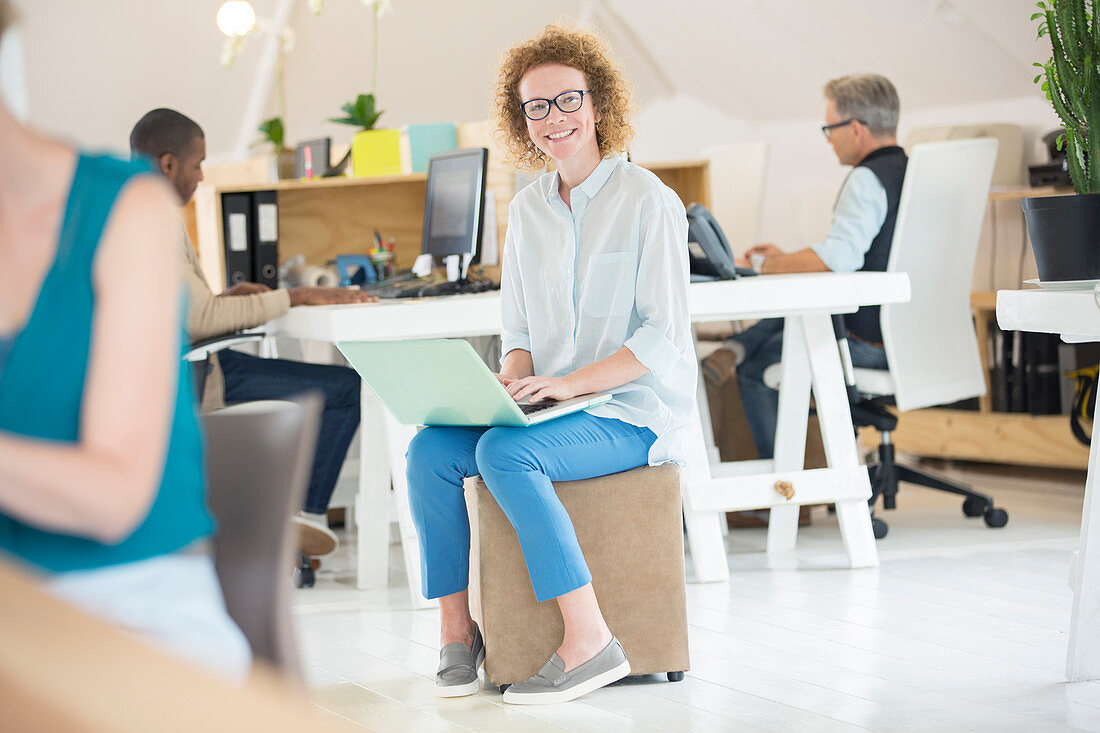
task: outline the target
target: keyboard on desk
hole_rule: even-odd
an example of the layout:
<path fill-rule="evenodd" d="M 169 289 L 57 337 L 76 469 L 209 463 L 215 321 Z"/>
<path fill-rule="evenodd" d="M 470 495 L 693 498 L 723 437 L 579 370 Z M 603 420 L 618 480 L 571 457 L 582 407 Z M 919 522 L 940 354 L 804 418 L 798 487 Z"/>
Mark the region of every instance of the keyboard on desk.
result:
<path fill-rule="evenodd" d="M 428 297 L 479 292 L 489 289 L 494 289 L 500 285 L 489 282 L 458 282 L 440 281 L 423 278 L 396 282 L 367 285 L 362 287 L 363 292 L 383 299 Z"/>
<path fill-rule="evenodd" d="M 384 299 L 415 297 L 419 297 L 422 290 L 437 283 L 431 280 L 419 278 L 388 283 L 371 284 L 362 286 L 363 292 Z"/>

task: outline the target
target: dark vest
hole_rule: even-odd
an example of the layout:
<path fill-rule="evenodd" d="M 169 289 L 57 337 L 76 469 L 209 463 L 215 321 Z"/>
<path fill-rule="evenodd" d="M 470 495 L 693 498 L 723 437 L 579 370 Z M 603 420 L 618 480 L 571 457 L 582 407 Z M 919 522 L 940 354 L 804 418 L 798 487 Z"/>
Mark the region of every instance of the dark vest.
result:
<path fill-rule="evenodd" d="M 869 168 L 885 189 L 887 200 L 887 213 L 881 228 L 872 241 L 860 271 L 885 271 L 888 261 L 907 162 L 907 156 L 901 147 L 889 146 L 872 151 L 856 167 Z M 861 340 L 877 344 L 883 342 L 880 321 L 880 305 L 861 307 L 857 312 L 846 317 L 846 324 L 849 331 Z"/>

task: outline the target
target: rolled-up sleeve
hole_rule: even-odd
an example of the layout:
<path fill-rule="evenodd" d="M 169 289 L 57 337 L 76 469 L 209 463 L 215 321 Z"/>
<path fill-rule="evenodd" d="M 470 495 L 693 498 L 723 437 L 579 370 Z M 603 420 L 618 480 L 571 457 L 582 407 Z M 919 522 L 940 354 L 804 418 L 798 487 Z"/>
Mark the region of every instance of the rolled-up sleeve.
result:
<path fill-rule="evenodd" d="M 200 340 L 232 333 L 239 330 L 259 326 L 286 313 L 290 306 L 289 292 L 284 289 L 246 295 L 216 296 L 211 290 L 203 274 L 185 226 L 180 218 L 177 248 L 180 254 L 184 280 L 189 294 L 187 329 L 190 340 Z"/>
<path fill-rule="evenodd" d="M 510 206 L 502 261 L 501 290 L 502 312 L 502 345 L 501 356 L 502 362 L 509 352 L 516 349 L 531 351 L 531 346 L 522 277 L 519 264 L 518 243 L 521 237 L 517 218 Z"/>
<path fill-rule="evenodd" d="M 688 296 L 687 219 L 682 203 L 669 201 L 649 213 L 641 224 L 642 240 L 636 286 L 635 307 L 641 322 L 624 344 L 650 372 L 659 377 L 669 372 L 683 356 L 676 344 L 691 343 L 685 336 L 689 327 Z"/>
<path fill-rule="evenodd" d="M 865 254 L 884 223 L 888 208 L 885 188 L 869 168 L 856 167 L 849 175 L 838 197 L 829 231 L 824 241 L 811 248 L 832 272 L 855 272 L 863 266 Z"/>

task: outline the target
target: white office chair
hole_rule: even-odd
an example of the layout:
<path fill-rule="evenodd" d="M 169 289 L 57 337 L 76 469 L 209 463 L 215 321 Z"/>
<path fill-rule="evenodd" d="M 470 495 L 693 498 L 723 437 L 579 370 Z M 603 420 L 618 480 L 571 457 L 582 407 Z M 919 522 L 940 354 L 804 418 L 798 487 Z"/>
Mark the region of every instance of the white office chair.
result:
<path fill-rule="evenodd" d="M 977 249 L 997 148 L 996 139 L 981 138 L 916 145 L 911 151 L 902 190 L 887 271 L 908 273 L 913 298 L 907 303 L 881 306 L 881 325 L 889 369 L 854 369 L 854 387 L 859 397 L 852 402 L 853 422 L 858 426 L 873 426 L 882 432 L 878 464 L 871 465 L 872 503 L 881 494 L 884 509 L 895 509 L 898 480 L 905 481 L 966 496 L 962 509 L 968 517 L 983 516 L 989 527 L 1003 527 L 1009 518 L 1005 510 L 994 507 L 992 498 L 931 473 L 895 463 L 890 435 L 898 420 L 879 403 L 890 395 L 900 411 L 953 403 L 985 394 L 985 384 L 970 308 L 970 292 Z M 883 538 L 889 528 L 877 516 L 873 521 L 876 537 Z"/>

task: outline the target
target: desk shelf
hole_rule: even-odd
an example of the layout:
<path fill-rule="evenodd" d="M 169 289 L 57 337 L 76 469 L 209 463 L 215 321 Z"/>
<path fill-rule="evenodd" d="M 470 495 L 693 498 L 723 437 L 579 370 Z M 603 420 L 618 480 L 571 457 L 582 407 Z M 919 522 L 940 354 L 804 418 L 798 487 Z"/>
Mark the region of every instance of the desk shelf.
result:
<path fill-rule="evenodd" d="M 427 174 L 419 173 L 396 176 L 366 178 L 340 177 L 212 187 L 200 186 L 194 198 L 193 223 L 189 224 L 206 277 L 215 293 L 223 289 L 225 276 L 221 204 L 222 193 L 276 191 L 278 207 L 279 263 L 300 254 L 311 264 L 324 264 L 342 253 L 364 253 L 370 248 L 374 230 L 395 241 L 395 263 L 398 268 L 410 267 L 421 249 Z M 652 171 L 680 196 L 686 206 L 693 202 L 710 205 L 709 162 L 704 160 L 662 162 L 642 166 Z M 496 195 L 498 247 L 503 248 L 506 230 L 508 206 L 513 195 L 514 171 L 491 159 L 486 191 Z M 185 210 L 185 222 L 192 214 Z"/>
<path fill-rule="evenodd" d="M 1022 465 L 1085 469 L 1088 464 L 1089 450 L 1075 439 L 1070 431 L 1068 415 L 1033 416 L 1025 413 L 1005 413 L 929 408 L 900 414 L 897 430 L 891 434 L 897 449 L 920 456 Z"/>

